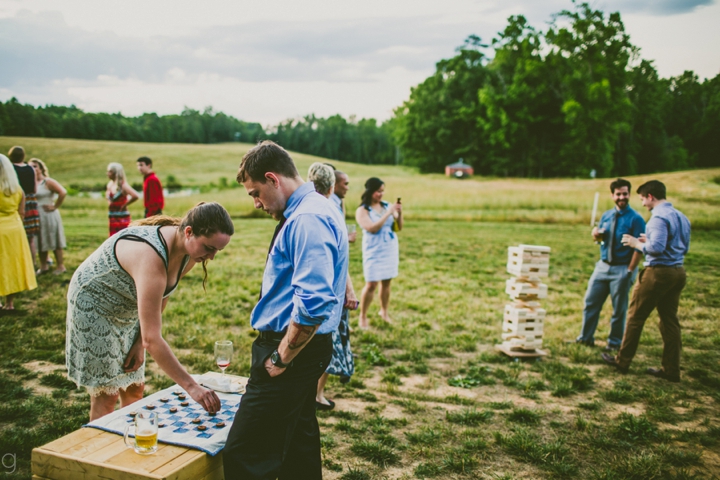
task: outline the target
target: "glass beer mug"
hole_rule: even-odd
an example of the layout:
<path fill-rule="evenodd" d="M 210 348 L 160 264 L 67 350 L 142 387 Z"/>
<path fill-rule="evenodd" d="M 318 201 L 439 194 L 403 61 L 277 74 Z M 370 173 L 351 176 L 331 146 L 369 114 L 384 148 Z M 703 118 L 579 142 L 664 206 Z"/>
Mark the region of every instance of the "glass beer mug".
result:
<path fill-rule="evenodd" d="M 158 416 L 156 412 L 148 411 L 138 411 L 134 419 L 134 422 L 126 425 L 124 436 L 124 442 L 128 448 L 133 448 L 136 453 L 144 455 L 152 454 L 157 451 L 158 423 Z M 128 439 L 129 431 L 133 425 L 135 429 L 135 437 L 133 442 L 129 443 Z"/>

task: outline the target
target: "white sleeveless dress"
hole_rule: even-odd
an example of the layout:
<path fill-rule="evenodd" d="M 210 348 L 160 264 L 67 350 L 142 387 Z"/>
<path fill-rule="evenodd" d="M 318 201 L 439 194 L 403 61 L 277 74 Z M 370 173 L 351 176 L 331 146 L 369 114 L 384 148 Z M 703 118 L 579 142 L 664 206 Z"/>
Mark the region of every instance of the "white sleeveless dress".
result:
<path fill-rule="evenodd" d="M 108 239 L 79 266 L 69 284 L 66 333 L 66 363 L 69 378 L 79 386 L 85 386 L 92 396 L 103 394 L 114 395 L 132 385 L 144 384 L 144 364 L 137 371 L 126 373 L 123 369 L 123 364 L 140 330 L 136 287 L 133 279 L 120 265 L 115 254 L 115 244 L 122 239 L 147 242 L 162 259 L 167 270 L 168 264 L 168 249 L 159 226 L 140 226 L 126 228 Z M 190 258 L 186 255 L 178 274 L 178 281 Z M 164 297 L 169 296 L 177 287 L 177 283 Z"/>
<path fill-rule="evenodd" d="M 386 280 L 394 278 L 398 276 L 399 259 L 399 245 L 396 233 L 391 230 L 395 219 L 391 214 L 377 233 L 373 233 L 363 230 L 362 248 L 363 252 L 363 269 L 366 282 Z M 377 223 L 390 205 L 382 201 L 383 209 L 383 214 L 375 212 L 372 208 L 368 209 L 370 220 Z"/>
<path fill-rule="evenodd" d="M 47 188 L 45 179 L 37 185 L 36 195 L 40 220 L 40 233 L 39 237 L 40 241 L 39 245 L 40 251 L 47 252 L 66 248 L 66 241 L 60 212 L 56 210 L 49 212 L 45 211 L 42 205 L 54 205 L 54 193 Z"/>

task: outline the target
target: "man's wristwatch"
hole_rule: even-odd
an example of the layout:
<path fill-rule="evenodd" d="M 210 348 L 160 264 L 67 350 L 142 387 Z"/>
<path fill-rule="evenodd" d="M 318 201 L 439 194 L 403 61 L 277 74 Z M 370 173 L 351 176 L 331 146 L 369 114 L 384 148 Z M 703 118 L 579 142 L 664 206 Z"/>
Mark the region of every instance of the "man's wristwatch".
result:
<path fill-rule="evenodd" d="M 270 356 L 271 363 L 275 366 L 279 368 L 286 368 L 291 364 L 289 363 L 283 363 L 279 353 L 277 349 Z"/>

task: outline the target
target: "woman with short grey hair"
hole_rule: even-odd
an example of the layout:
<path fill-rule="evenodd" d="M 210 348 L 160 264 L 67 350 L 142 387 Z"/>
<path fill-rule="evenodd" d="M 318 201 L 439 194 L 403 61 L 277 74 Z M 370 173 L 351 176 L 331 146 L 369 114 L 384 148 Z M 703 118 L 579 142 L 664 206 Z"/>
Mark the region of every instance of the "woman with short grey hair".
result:
<path fill-rule="evenodd" d="M 355 294 L 350 276 L 348 272 L 345 300 L 338 329 L 332 332 L 333 351 L 330 364 L 319 380 L 316 395 L 316 409 L 321 410 L 332 410 L 336 404 L 324 396 L 324 388 L 330 374 L 340 376 L 340 383 L 347 383 L 354 372 L 354 361 L 350 343 L 349 310 L 358 308 L 358 300 Z M 329 199 L 334 190 L 335 176 L 333 168 L 317 161 L 311 165 L 308 172 L 308 181 L 313 182 L 316 191 Z"/>
<path fill-rule="evenodd" d="M 322 195 L 328 197 L 332 194 L 335 183 L 335 177 L 334 170 L 329 166 L 319 162 L 315 162 L 309 167 L 308 174 L 308 181 L 312 181 L 315 186 L 315 190 Z"/>

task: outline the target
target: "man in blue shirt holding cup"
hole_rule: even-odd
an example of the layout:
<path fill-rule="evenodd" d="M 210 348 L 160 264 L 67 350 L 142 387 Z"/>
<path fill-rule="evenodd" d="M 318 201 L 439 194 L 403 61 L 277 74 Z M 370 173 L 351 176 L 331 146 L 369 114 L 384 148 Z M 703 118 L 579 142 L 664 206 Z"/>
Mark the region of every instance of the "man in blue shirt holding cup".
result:
<path fill-rule="evenodd" d="M 313 184 L 302 180 L 289 154 L 281 147 L 270 141 L 264 141 L 246 153 L 242 160 L 237 177 L 253 200 L 256 208 L 263 210 L 279 221 L 269 249 L 259 301 L 251 313 L 251 326 L 260 332 L 252 347 L 252 361 L 250 378 L 223 452 L 225 479 L 305 478 L 310 480 L 322 478 L 319 429 L 315 412 L 315 397 L 318 380 L 327 368 L 332 353 L 331 332 L 338 327 L 345 292 L 348 266 L 348 240 L 344 219 L 336 207 L 324 197 L 316 193 Z"/>
<path fill-rule="evenodd" d="M 586 291 L 582 330 L 575 342 L 594 347 L 594 337 L 603 305 L 610 294 L 613 307 L 610 332 L 607 342 L 606 350 L 617 350 L 620 346 L 624 331 L 630 291 L 637 274 L 637 267 L 642 255 L 631 248 L 622 244 L 622 235 L 627 234 L 638 237 L 645 232 L 645 220 L 629 206 L 629 202 L 631 183 L 625 179 L 619 178 L 609 185 L 615 207 L 603 213 L 598 226 L 593 228 L 592 235 L 596 242 L 600 243 L 601 259 L 597 262 Z"/>

